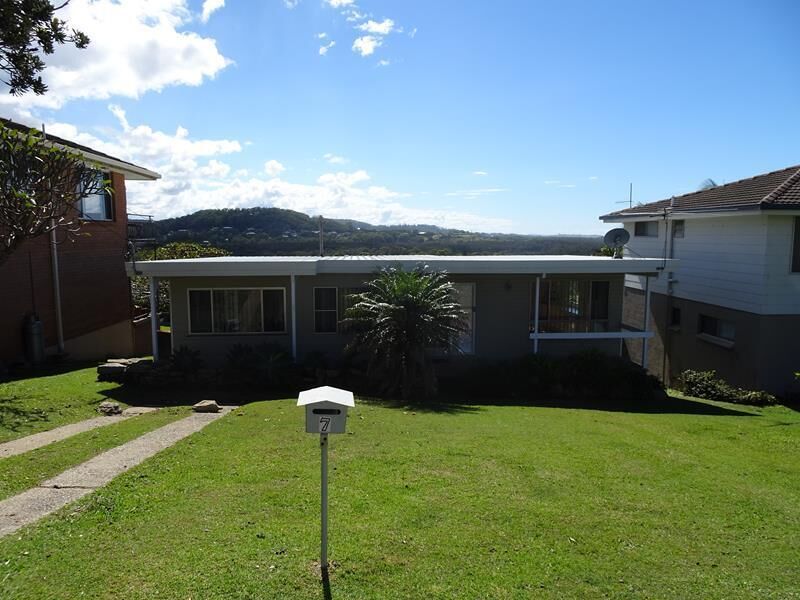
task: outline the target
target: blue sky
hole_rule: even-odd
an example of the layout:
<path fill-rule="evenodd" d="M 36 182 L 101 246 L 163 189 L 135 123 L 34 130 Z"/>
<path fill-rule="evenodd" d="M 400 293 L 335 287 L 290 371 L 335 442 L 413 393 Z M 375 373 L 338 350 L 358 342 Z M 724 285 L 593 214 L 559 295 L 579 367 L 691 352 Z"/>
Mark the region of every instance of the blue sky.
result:
<path fill-rule="evenodd" d="M 800 4 L 794 1 L 740 2 L 483 2 L 332 0 L 197 1 L 161 0 L 148 3 L 74 0 L 66 16 L 94 39 L 89 51 L 59 51 L 48 70 L 49 99 L 3 99 L 0 114 L 34 123 L 162 172 L 162 182 L 129 185 L 130 208 L 164 217 L 209 207 L 270 205 L 375 222 L 429 222 L 472 229 L 536 233 L 600 233 L 607 228 L 596 217 L 624 205 L 632 181 L 635 201 L 648 201 L 694 190 L 707 177 L 722 183 L 800 163 L 800 79 L 796 77 L 800 38 L 796 33 Z"/>

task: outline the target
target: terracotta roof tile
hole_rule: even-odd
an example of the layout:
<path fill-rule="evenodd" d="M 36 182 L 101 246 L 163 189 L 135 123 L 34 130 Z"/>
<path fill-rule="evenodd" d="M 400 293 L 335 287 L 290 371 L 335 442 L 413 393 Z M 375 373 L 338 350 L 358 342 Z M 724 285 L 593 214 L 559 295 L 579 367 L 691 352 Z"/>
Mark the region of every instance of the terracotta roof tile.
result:
<path fill-rule="evenodd" d="M 800 165 L 787 168 L 722 185 L 712 188 L 640 205 L 603 215 L 600 219 L 638 215 L 652 215 L 659 214 L 671 207 L 673 211 L 690 212 L 699 212 L 730 209 L 800 208 Z"/>

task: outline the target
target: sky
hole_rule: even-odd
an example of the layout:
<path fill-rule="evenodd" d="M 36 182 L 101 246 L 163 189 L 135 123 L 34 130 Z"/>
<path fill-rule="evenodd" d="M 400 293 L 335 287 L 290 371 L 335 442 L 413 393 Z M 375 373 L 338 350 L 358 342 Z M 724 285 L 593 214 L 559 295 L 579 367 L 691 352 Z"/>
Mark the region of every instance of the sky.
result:
<path fill-rule="evenodd" d="M 546 234 L 599 234 L 609 228 L 597 216 L 626 206 L 631 182 L 634 202 L 648 202 L 696 190 L 705 179 L 728 182 L 800 163 L 799 2 L 794 0 L 656 1 L 350 0 L 74 0 L 57 14 L 92 38 L 88 50 L 62 47 L 46 60 L 47 95 L 11 97 L 0 83 L 0 115 L 36 126 L 161 173 L 161 181 L 127 183 L 129 211 L 164 218 L 206 208 L 275 206 L 333 218 L 351 218 L 378 224 L 423 223 L 480 231 Z"/>

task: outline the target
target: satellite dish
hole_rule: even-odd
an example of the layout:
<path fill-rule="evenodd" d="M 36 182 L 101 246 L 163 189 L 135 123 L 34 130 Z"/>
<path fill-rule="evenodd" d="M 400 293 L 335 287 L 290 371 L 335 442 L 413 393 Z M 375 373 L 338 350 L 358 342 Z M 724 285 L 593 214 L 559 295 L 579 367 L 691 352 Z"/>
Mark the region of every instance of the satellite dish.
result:
<path fill-rule="evenodd" d="M 604 243 L 606 246 L 614 249 L 614 258 L 622 258 L 621 250 L 630 239 L 630 234 L 625 228 L 616 228 L 607 232 L 604 237 Z"/>

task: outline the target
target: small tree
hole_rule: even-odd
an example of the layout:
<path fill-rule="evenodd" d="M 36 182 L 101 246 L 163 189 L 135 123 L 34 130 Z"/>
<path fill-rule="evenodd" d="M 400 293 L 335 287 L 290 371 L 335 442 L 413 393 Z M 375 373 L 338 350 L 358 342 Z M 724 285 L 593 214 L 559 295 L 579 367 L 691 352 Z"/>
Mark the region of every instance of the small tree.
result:
<path fill-rule="evenodd" d="M 30 90 L 39 96 L 47 91 L 47 86 L 43 83 L 40 73 L 46 67 L 41 55 L 51 55 L 58 44 L 72 43 L 79 49 L 87 48 L 90 40 L 84 33 L 74 29 L 69 29 L 66 22 L 55 17 L 54 13 L 67 5 L 69 0 L 55 7 L 48 0 L 3 0 L 0 4 L 0 71 L 6 72 L 7 78 L 1 80 L 7 84 L 12 95 L 20 95 Z"/>
<path fill-rule="evenodd" d="M 221 248 L 203 245 L 195 242 L 173 242 L 157 248 L 145 248 L 136 252 L 135 261 L 149 260 L 165 260 L 228 256 L 230 252 Z M 131 291 L 134 308 L 138 311 L 144 311 L 149 309 L 149 279 L 144 276 L 138 275 L 131 278 Z M 169 313 L 170 307 L 168 282 L 158 281 L 158 313 Z"/>
<path fill-rule="evenodd" d="M 83 198 L 108 190 L 97 169 L 78 153 L 49 143 L 39 131 L 21 132 L 7 127 L 0 122 L 0 265 L 2 265 L 22 242 L 49 232 L 54 229 L 61 229 L 69 238 L 78 233 L 81 224 L 79 206 Z"/>
<path fill-rule="evenodd" d="M 426 267 L 419 267 L 409 272 L 394 268 L 383 269 L 367 286 L 367 291 L 352 295 L 353 304 L 346 312 L 344 321 L 355 329 L 357 335 L 350 347 L 367 355 L 370 373 L 379 376 L 387 393 L 400 393 L 407 400 L 417 388 L 427 397 L 436 392 L 436 379 L 430 355 L 432 349 L 458 350 L 458 339 L 467 329 L 465 314 L 456 297 L 456 292 L 446 273 L 439 271 L 429 272 Z"/>

